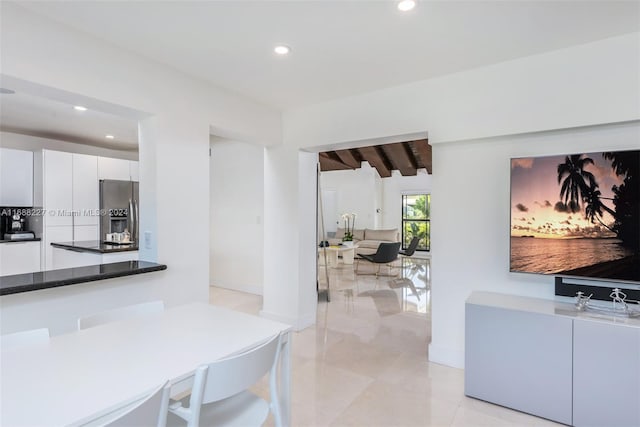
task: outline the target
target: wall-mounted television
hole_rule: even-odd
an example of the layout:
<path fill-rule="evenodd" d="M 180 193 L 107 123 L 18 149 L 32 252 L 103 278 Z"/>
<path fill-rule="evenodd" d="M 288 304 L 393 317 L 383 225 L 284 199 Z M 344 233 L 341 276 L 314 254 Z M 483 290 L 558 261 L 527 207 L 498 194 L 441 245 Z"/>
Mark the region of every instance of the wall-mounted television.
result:
<path fill-rule="evenodd" d="M 621 282 L 640 283 L 640 150 L 583 153 L 537 157 L 511 158 L 510 271 Z"/>

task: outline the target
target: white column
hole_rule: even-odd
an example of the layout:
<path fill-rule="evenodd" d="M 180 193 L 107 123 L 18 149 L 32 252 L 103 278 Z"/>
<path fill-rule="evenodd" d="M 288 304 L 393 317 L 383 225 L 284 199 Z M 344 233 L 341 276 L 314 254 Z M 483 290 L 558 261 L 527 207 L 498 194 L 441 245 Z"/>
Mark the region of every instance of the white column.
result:
<path fill-rule="evenodd" d="M 263 307 L 261 314 L 266 317 L 291 324 L 297 331 L 315 323 L 317 299 L 316 288 L 316 174 L 317 154 L 302 152 L 295 148 L 280 146 L 265 149 L 264 178 L 264 274 Z"/>
<path fill-rule="evenodd" d="M 208 301 L 209 285 L 209 127 L 207 121 L 190 114 L 175 112 L 155 116 L 140 122 L 139 128 L 140 136 L 139 158 L 140 162 L 140 259 L 166 264 L 168 268 L 158 283 L 158 292 L 170 306 L 195 301 Z M 149 245 L 144 233 L 150 233 Z"/>

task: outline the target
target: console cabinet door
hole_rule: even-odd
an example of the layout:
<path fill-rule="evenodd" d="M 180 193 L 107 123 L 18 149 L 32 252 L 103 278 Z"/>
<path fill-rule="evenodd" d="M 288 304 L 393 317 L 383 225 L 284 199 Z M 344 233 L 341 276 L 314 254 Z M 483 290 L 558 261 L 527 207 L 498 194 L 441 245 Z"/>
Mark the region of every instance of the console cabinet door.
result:
<path fill-rule="evenodd" d="M 467 303 L 465 323 L 465 395 L 566 424 L 572 423 L 572 318 Z"/>
<path fill-rule="evenodd" d="M 622 324 L 609 324 L 596 321 L 578 319 L 574 321 L 574 352 L 573 374 L 574 378 L 573 401 L 573 424 L 578 427 L 587 426 L 640 426 L 640 328 L 627 326 Z"/>

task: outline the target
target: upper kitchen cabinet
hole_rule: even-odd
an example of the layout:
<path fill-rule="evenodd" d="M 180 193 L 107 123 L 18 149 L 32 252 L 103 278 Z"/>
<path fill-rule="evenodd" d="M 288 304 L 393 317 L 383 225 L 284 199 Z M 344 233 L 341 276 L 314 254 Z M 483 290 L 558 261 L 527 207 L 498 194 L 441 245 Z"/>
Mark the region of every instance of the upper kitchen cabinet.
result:
<path fill-rule="evenodd" d="M 102 157 L 98 157 L 98 176 L 100 180 L 106 179 L 111 180 L 120 180 L 129 181 L 131 180 L 130 169 L 130 164 L 129 160 Z"/>
<path fill-rule="evenodd" d="M 99 217 L 98 213 L 99 207 L 98 161 L 98 156 L 78 154 L 73 154 L 72 192 L 73 198 L 72 205 L 76 215 L 74 219 L 74 226 L 95 225 L 99 225 Z"/>
<path fill-rule="evenodd" d="M 44 170 L 43 183 L 43 206 L 46 210 L 45 222 L 47 227 L 54 226 L 71 226 L 73 218 L 71 214 L 71 210 L 73 206 L 73 193 L 72 189 L 73 175 L 73 153 L 43 150 L 43 166 Z"/>
<path fill-rule="evenodd" d="M 0 206 L 15 207 L 33 207 L 33 152 L 29 151 L 0 148 Z"/>
<path fill-rule="evenodd" d="M 131 181 L 138 182 L 139 182 L 139 162 L 137 161 L 131 161 L 129 162 L 130 170 L 130 177 Z"/>

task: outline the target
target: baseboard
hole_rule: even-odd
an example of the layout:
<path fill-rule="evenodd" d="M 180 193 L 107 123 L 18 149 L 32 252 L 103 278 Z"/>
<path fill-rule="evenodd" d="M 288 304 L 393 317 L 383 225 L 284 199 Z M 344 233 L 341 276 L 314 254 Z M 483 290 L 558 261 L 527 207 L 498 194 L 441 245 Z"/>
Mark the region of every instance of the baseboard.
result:
<path fill-rule="evenodd" d="M 263 295 L 263 288 L 261 285 L 241 284 L 240 285 L 236 284 L 231 285 L 218 282 L 209 286 L 213 286 L 226 289 L 231 290 L 258 295 Z"/>
<path fill-rule="evenodd" d="M 294 331 L 299 331 L 311 326 L 315 324 L 315 316 L 309 315 L 298 318 L 294 316 L 288 316 L 261 310 L 259 313 L 260 316 L 268 319 L 291 325 Z"/>
<path fill-rule="evenodd" d="M 429 361 L 432 362 L 460 369 L 464 369 L 464 353 L 450 348 L 444 347 L 434 346 L 431 342 L 429 345 Z"/>

